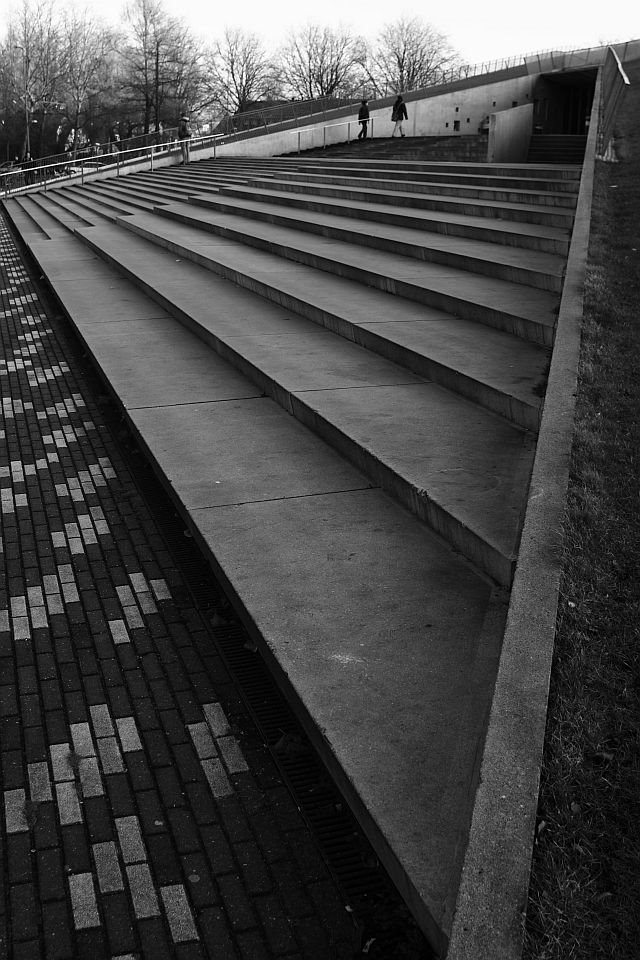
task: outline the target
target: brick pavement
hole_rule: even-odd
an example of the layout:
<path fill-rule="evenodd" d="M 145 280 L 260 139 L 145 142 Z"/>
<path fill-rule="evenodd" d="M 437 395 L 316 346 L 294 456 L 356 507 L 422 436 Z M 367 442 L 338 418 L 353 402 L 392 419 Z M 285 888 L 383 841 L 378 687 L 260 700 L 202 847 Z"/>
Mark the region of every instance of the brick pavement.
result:
<path fill-rule="evenodd" d="M 326 960 L 353 955 L 352 921 L 309 832 L 258 735 L 150 511 L 141 496 L 84 370 L 78 367 L 64 323 L 48 316 L 4 221 L 0 220 L 2 326 L 0 464 L 3 578 L 0 595 L 0 676 L 1 828 L 0 956 L 17 960 L 83 958 L 162 958 L 232 960 Z"/>

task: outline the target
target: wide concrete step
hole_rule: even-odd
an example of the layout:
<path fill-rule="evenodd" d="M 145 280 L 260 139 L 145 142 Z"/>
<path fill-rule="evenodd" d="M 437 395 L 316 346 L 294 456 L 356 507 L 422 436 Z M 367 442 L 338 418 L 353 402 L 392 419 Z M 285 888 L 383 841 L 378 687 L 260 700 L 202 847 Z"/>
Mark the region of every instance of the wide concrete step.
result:
<path fill-rule="evenodd" d="M 27 241 L 32 239 L 43 238 L 50 239 L 50 235 L 47 231 L 44 224 L 40 222 L 38 211 L 34 210 L 34 206 L 29 196 L 25 197 L 15 198 L 11 201 L 13 205 L 13 212 L 12 219 L 15 226 L 19 233 Z M 56 223 L 54 229 L 55 234 L 60 231 L 60 225 Z"/>
<path fill-rule="evenodd" d="M 221 184 L 219 191 L 220 196 L 243 199 L 251 203 L 259 202 L 272 203 L 299 211 L 313 211 L 371 222 L 388 224 L 455 237 L 461 237 L 488 243 L 499 244 L 560 255 L 564 258 L 568 252 L 570 233 L 569 229 L 513 221 L 493 220 L 483 217 L 459 215 L 455 213 L 422 210 L 403 207 L 394 209 L 388 204 L 334 198 L 313 193 L 304 194 L 252 187 L 250 181 L 245 185 L 230 186 Z M 192 191 L 191 197 L 199 196 Z"/>
<path fill-rule="evenodd" d="M 505 599 L 434 535 L 224 361 L 83 244 L 66 234 L 63 239 L 33 241 L 30 249 L 180 511 L 220 577 L 236 609 L 380 856 L 436 950 L 446 952 L 505 617 Z M 248 322 L 247 301 L 229 319 L 230 298 L 210 294 L 205 309 L 210 320 Z M 283 312 L 257 301 L 252 318 L 257 330 L 266 313 L 280 319 Z M 220 281 L 213 285 L 218 293 L 230 286 Z"/>
<path fill-rule="evenodd" d="M 202 210 L 197 219 L 197 228 L 193 226 L 193 207 L 189 205 L 169 205 L 156 210 L 165 217 L 190 222 L 179 231 L 175 226 L 134 218 L 128 222 L 128 228 L 136 230 L 154 242 L 162 243 L 217 272 L 234 277 L 236 282 L 248 285 L 271 299 L 280 300 L 289 277 L 302 276 L 307 283 L 317 284 L 317 271 L 346 279 L 514 334 L 532 342 L 548 346 L 552 344 L 558 298 L 556 294 L 489 277 L 473 275 L 450 267 L 417 262 L 398 255 L 303 235 L 269 224 L 254 224 L 251 233 L 238 230 L 235 217 Z M 224 245 L 218 247 L 210 241 L 206 250 L 202 248 L 203 225 L 211 232 L 243 244 L 245 248 L 240 261 L 228 263 Z M 310 272 L 306 273 L 289 268 L 283 271 L 282 260 L 298 264 Z M 257 248 L 252 254 L 247 246 Z"/>
<path fill-rule="evenodd" d="M 371 179 L 373 175 L 377 180 L 405 182 L 435 186 L 439 184 L 455 187 L 462 186 L 480 188 L 491 188 L 497 191 L 525 192 L 537 196 L 547 193 L 576 195 L 579 188 L 579 178 L 570 179 L 546 178 L 541 176 L 533 177 L 524 172 L 520 175 L 506 174 L 498 174 L 493 171 L 461 171 L 449 169 L 441 171 L 430 169 L 422 170 L 415 168 L 396 168 L 388 166 L 373 170 L 367 164 L 353 165 L 346 168 L 327 161 L 318 165 L 307 164 L 297 172 L 304 176 L 309 176 L 348 177 L 354 179 Z"/>
<path fill-rule="evenodd" d="M 340 198 L 344 201 L 361 201 L 422 210 L 438 210 L 462 215 L 547 225 L 554 227 L 571 229 L 573 222 L 573 211 L 569 208 L 559 208 L 549 205 L 510 203 L 423 193 L 383 189 L 375 182 L 371 181 L 368 186 L 356 186 L 348 182 L 344 185 L 322 183 L 314 181 L 254 177 L 251 184 L 254 188 L 265 190 L 275 189 L 282 191 Z"/>
<path fill-rule="evenodd" d="M 433 235 L 429 238 L 419 237 L 414 229 L 382 222 L 364 223 L 329 214 L 307 210 L 303 219 L 296 211 L 287 211 L 275 203 L 251 201 L 247 199 L 219 195 L 215 196 L 191 196 L 191 203 L 196 207 L 202 207 L 317 235 L 386 251 L 415 259 L 452 266 L 464 270 L 556 292 L 561 292 L 565 259 L 557 255 L 531 250 L 525 252 L 519 249 L 465 238 Z"/>
<path fill-rule="evenodd" d="M 79 231 L 88 246 L 199 335 L 221 355 L 364 472 L 498 582 L 510 584 L 534 449 L 531 434 L 447 391 L 287 310 L 269 309 L 249 293 L 214 280 L 209 271 L 161 249 L 115 227 L 107 226 Z M 211 316 L 211 302 L 233 304 L 234 323 L 227 313 L 215 321 Z M 243 249 L 224 241 L 229 263 L 240 264 Z M 263 310 L 259 327 L 241 322 L 241 315 Z M 136 229 L 152 229 L 149 216 L 137 218 Z"/>

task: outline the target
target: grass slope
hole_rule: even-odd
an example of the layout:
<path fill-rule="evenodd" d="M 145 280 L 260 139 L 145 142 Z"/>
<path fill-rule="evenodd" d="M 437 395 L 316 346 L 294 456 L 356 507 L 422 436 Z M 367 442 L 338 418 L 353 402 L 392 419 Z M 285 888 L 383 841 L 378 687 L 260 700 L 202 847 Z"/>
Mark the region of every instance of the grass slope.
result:
<path fill-rule="evenodd" d="M 631 82 L 618 116 L 619 164 L 597 163 L 570 487 L 564 529 L 564 562 L 539 805 L 539 815 L 525 937 L 524 960 L 629 960 L 640 957 L 640 232 L 640 62 L 624 65 Z"/>

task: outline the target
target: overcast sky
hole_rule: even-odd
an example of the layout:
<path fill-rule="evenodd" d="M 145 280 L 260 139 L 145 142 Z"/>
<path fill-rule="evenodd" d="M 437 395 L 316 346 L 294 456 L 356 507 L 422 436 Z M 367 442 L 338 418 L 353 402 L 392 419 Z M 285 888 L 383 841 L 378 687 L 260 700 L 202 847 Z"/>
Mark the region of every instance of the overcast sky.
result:
<path fill-rule="evenodd" d="M 396 20 L 400 15 L 418 16 L 446 35 L 466 63 L 477 63 L 545 50 L 587 47 L 640 38 L 640 5 L 630 0 L 519 0 L 493 0 L 489 3 L 478 0 L 450 0 L 431 5 L 419 0 L 406 0 L 398 5 L 380 0 L 320 0 L 315 4 L 298 0 L 239 0 L 223 4 L 210 0 L 164 0 L 164 7 L 169 13 L 185 20 L 196 34 L 208 42 L 221 34 L 225 26 L 245 28 L 261 36 L 270 51 L 282 43 L 290 31 L 315 21 L 322 26 L 349 26 L 353 32 L 373 39 L 385 23 Z M 104 19 L 118 22 L 123 5 L 116 0 L 76 0 L 78 8 L 86 7 Z M 12 0 L 0 0 L 0 28 L 4 34 Z"/>

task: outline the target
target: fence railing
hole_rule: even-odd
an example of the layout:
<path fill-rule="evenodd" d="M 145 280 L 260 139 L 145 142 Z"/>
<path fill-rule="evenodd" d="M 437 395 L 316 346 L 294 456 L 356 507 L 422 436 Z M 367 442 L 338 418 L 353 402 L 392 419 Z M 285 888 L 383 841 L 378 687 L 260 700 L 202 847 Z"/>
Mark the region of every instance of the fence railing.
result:
<path fill-rule="evenodd" d="M 602 92 L 599 113 L 598 137 L 596 150 L 597 156 L 603 156 L 606 152 L 613 135 L 617 110 L 626 88 L 630 82 L 614 49 L 609 48 L 602 72 Z"/>

